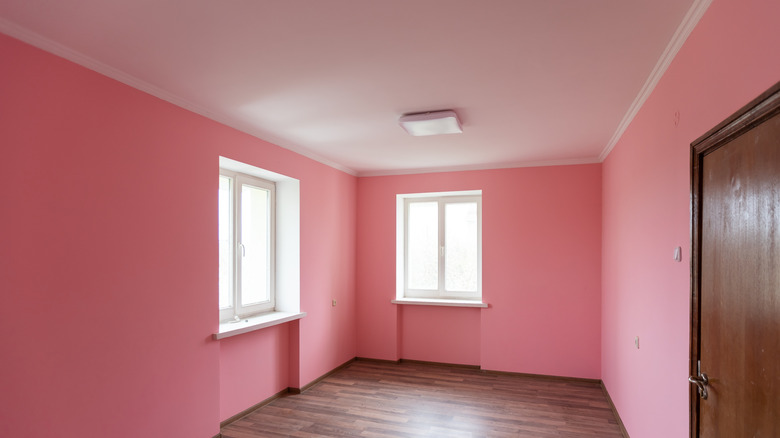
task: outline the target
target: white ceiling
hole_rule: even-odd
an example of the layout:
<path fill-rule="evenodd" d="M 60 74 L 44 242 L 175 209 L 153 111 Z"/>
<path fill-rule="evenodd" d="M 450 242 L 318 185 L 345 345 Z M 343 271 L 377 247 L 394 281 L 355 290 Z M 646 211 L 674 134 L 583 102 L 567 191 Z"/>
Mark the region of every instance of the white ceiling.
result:
<path fill-rule="evenodd" d="M 44 48 L 165 99 L 266 140 L 359 176 L 427 171 L 599 162 L 610 150 L 707 6 L 710 0 L 116 0 L 3 0 L 0 4 L 0 31 Z M 411 138 L 396 122 L 402 113 L 453 108 L 463 121 L 463 134 Z"/>

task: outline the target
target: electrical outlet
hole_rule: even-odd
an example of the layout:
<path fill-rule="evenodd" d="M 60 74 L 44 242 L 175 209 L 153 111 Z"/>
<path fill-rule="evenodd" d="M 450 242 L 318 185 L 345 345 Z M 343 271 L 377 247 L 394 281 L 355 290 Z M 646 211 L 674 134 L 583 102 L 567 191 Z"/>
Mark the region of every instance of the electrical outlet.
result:
<path fill-rule="evenodd" d="M 334 298 L 332 301 L 332 307 L 335 307 L 337 303 L 337 302 Z"/>

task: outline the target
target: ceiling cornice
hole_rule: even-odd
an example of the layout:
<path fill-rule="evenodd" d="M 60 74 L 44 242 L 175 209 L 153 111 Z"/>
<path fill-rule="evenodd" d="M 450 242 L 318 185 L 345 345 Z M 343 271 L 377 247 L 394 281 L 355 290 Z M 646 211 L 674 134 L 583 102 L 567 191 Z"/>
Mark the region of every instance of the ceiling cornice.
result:
<path fill-rule="evenodd" d="M 436 173 L 487 170 L 534 167 L 560 166 L 590 164 L 597 164 L 601 162 L 598 157 L 591 157 L 591 158 L 556 160 L 541 161 L 498 164 L 490 164 L 467 166 L 458 166 L 397 170 L 359 172 L 357 177 L 369 177 Z"/>
<path fill-rule="evenodd" d="M 618 142 L 636 115 L 652 92 L 691 33 L 712 2 L 712 0 L 695 0 L 688 12 L 674 34 L 639 93 L 632 103 L 609 142 L 599 156 L 599 161 L 603 162 Z"/>
<path fill-rule="evenodd" d="M 575 159 L 497 164 L 470 165 L 464 166 L 358 172 L 341 164 L 325 158 L 307 149 L 277 138 L 250 125 L 223 114 L 212 111 L 156 86 L 96 60 L 86 55 L 0 17 L 0 32 L 70 61 L 170 103 L 283 148 L 351 175 L 361 177 L 461 171 L 549 166 L 586 164 L 603 162 L 615 146 L 668 68 L 688 37 L 710 5 L 713 0 L 695 0 L 691 6 L 638 94 L 623 117 L 615 132 L 599 156 Z"/>
<path fill-rule="evenodd" d="M 76 51 L 16 24 L 0 17 L 0 32 L 45 51 L 68 60 L 72 62 L 175 105 L 255 137 L 266 142 L 270 142 L 267 134 L 245 124 L 240 123 L 227 116 L 213 112 L 156 86 L 96 60 L 80 52 Z M 281 145 L 277 143 L 273 144 L 349 174 L 357 177 L 357 172 L 347 167 L 313 153 L 307 149 L 289 145 Z"/>

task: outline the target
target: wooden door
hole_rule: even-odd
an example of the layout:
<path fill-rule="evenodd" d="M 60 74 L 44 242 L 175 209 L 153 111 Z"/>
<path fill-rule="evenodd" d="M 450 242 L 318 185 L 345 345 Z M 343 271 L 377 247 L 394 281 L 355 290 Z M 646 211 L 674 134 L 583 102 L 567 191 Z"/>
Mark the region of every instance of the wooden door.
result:
<path fill-rule="evenodd" d="M 774 87 L 720 125 L 692 144 L 692 202 L 693 223 L 691 371 L 691 436 L 705 438 L 780 437 L 780 82 Z"/>

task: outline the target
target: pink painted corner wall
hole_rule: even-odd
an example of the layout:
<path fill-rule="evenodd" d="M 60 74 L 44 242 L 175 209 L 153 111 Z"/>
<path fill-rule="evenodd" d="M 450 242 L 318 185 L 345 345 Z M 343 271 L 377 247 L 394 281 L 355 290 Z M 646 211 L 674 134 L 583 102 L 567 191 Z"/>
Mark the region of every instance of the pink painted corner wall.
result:
<path fill-rule="evenodd" d="M 220 421 L 289 386 L 301 386 L 356 355 L 354 318 L 356 178 L 187 111 L 0 34 L 0 143 L 2 147 L 0 198 L 2 205 L 0 236 L 0 294 L 5 305 L 0 306 L 0 352 L 0 436 L 71 438 L 91 434 L 115 438 L 149 436 L 208 438 L 218 434 Z M 300 322 L 220 342 L 210 339 L 217 328 L 216 180 L 219 154 L 301 180 L 301 303 L 308 316 Z M 331 307 L 331 298 L 338 298 L 339 306 Z"/>
<path fill-rule="evenodd" d="M 780 79 L 780 58 L 777 53 L 780 42 L 780 2 L 765 0 L 715 0 L 692 33 L 648 100 L 603 165 L 603 213 L 602 378 L 632 438 L 687 437 L 689 429 L 688 404 L 690 273 L 690 192 L 689 159 L 690 143 L 747 103 Z M 682 246 L 683 262 L 673 262 L 673 250 Z M 634 347 L 634 336 L 640 336 L 640 350 Z"/>
<path fill-rule="evenodd" d="M 473 364 L 492 370 L 594 378 L 600 376 L 601 165 L 590 165 L 528 168 L 364 178 L 358 180 L 357 300 L 358 356 L 395 360 L 401 358 Z M 405 193 L 468 190 L 483 189 L 483 298 L 491 307 L 482 310 L 400 306 L 389 303 L 395 296 L 395 195 Z M 447 331 L 412 333 L 432 327 L 453 327 Z M 461 352 L 452 351 L 453 345 L 460 345 Z M 463 336 L 467 332 L 480 336 Z"/>
<path fill-rule="evenodd" d="M 299 382 L 292 381 L 290 386 L 300 388 L 355 357 L 356 353 L 356 290 L 355 286 L 356 204 L 357 178 L 309 160 L 309 165 L 301 184 L 301 291 L 301 307 L 308 315 L 300 321 Z M 334 299 L 337 306 L 331 306 Z"/>

